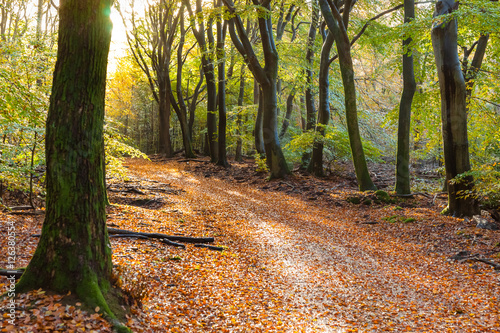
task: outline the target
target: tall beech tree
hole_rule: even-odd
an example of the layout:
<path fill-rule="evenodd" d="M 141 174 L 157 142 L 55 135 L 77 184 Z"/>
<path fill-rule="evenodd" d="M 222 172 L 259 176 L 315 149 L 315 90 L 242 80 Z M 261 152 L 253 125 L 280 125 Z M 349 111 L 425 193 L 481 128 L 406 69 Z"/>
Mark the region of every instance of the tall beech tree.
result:
<path fill-rule="evenodd" d="M 218 139 L 218 149 L 217 164 L 226 167 L 229 165 L 227 160 L 226 137 L 227 118 L 226 105 L 226 83 L 225 60 L 225 43 L 227 28 L 227 22 L 223 19 L 220 13 L 217 16 L 217 37 L 216 52 L 218 64 L 217 63 L 218 71 L 218 114 L 219 118 Z M 221 0 L 217 0 L 216 6 L 221 9 L 223 8 Z"/>
<path fill-rule="evenodd" d="M 189 13 L 191 21 L 191 27 L 198 44 L 201 54 L 201 60 L 205 77 L 207 92 L 207 133 L 209 153 L 212 162 L 216 163 L 218 159 L 218 146 L 217 141 L 218 137 L 217 130 L 217 85 L 214 64 L 211 53 L 214 48 L 213 21 L 213 15 L 208 15 L 207 28 L 205 26 L 202 3 L 202 0 L 196 0 L 196 5 L 194 13 L 189 0 L 183 0 L 183 3 L 186 7 Z"/>
<path fill-rule="evenodd" d="M 184 25 L 184 7 L 182 4 L 178 10 L 176 20 L 179 18 L 179 42 L 177 48 L 177 61 L 176 90 L 177 101 L 174 96 L 170 78 L 169 68 L 165 64 L 167 75 L 167 91 L 170 95 L 169 99 L 179 120 L 182 135 L 185 157 L 190 158 L 196 157 L 192 147 L 192 138 L 191 131 L 189 127 L 188 108 L 184 100 L 184 96 L 182 92 L 182 69 L 185 62 L 184 49 L 186 31 Z M 195 96 L 197 96 L 201 83 L 200 81 L 196 88 Z M 196 103 L 195 99 L 192 103 Z"/>
<path fill-rule="evenodd" d="M 332 32 L 325 32 L 322 26 L 322 32 L 323 42 L 320 59 L 320 68 L 318 82 L 319 80 L 319 96 L 318 119 L 316 127 L 316 131 L 323 137 L 325 136 L 325 129 L 328 124 L 330 116 L 329 77 L 330 55 L 334 42 L 334 38 Z M 309 171 L 320 177 L 324 175 L 323 164 L 323 153 L 324 145 L 323 140 L 318 139 L 314 141 L 311 161 L 308 167 Z"/>
<path fill-rule="evenodd" d="M 106 193 L 104 167 L 104 151 L 103 128 L 107 60 L 111 35 L 110 7 L 112 0 L 61 0 L 59 8 L 60 21 L 57 60 L 54 73 L 52 91 L 46 126 L 46 156 L 47 160 L 46 187 L 46 213 L 40 240 L 34 255 L 16 288 L 17 292 L 43 288 L 63 294 L 70 291 L 92 308 L 98 307 L 113 323 L 117 331 L 130 331 L 117 321 L 106 300 L 112 288 L 111 276 L 112 272 L 111 249 L 106 227 Z"/>
<path fill-rule="evenodd" d="M 263 68 L 255 53 L 240 17 L 236 12 L 236 8 L 231 0 L 223 0 L 231 16 L 229 23 L 229 31 L 233 43 L 244 59 L 260 87 L 261 101 L 263 115 L 262 124 L 266 161 L 270 171 L 270 178 L 281 178 L 290 173 L 289 169 L 282 151 L 278 135 L 277 116 L 277 80 L 279 56 L 274 40 L 271 16 L 270 0 L 252 0 L 258 14 L 258 19 L 260 35 L 265 64 Z"/>
<path fill-rule="evenodd" d="M 169 90 L 169 66 L 172 54 L 172 48 L 179 18 L 179 12 L 174 13 L 176 5 L 175 1 L 171 1 L 161 0 L 158 4 L 150 5 L 146 10 L 146 17 L 144 22 L 146 30 L 139 26 L 133 8 L 130 21 L 132 28 L 129 33 L 127 29 L 127 40 L 131 51 L 136 62 L 146 75 L 154 98 L 158 104 L 159 120 L 159 152 L 169 157 L 173 156 L 172 144 L 170 134 L 171 104 L 171 93 Z M 124 25 L 128 25 L 124 13 L 120 10 Z"/>
<path fill-rule="evenodd" d="M 441 113 L 444 159 L 448 192 L 448 206 L 443 212 L 455 216 L 470 216 L 478 212 L 478 204 L 474 196 L 474 182 L 471 176 L 463 177 L 457 180 L 455 177 L 470 170 L 467 127 L 467 121 L 466 86 L 459 59 L 457 49 L 458 27 L 457 20 L 447 15 L 457 10 L 459 5 L 458 1 L 450 0 L 436 1 L 434 16 L 439 20 L 433 25 L 431 35 L 438 75 L 441 95 Z"/>
<path fill-rule="evenodd" d="M 396 162 L 396 181 L 395 190 L 397 194 L 411 194 L 410 181 L 410 132 L 411 108 L 413 99 L 416 89 L 416 85 L 414 71 L 412 50 L 409 47 L 412 40 L 410 36 L 403 41 L 403 58 L 402 63 L 403 69 L 403 91 L 401 97 L 399 109 L 398 134 L 398 138 Z M 404 22 L 409 23 L 415 16 L 415 5 L 414 0 L 404 0 Z"/>
<path fill-rule="evenodd" d="M 376 188 L 370 176 L 368 169 L 360 135 L 357 113 L 356 96 L 356 90 L 354 78 L 354 68 L 351 53 L 351 44 L 348 34 L 348 26 L 352 7 L 356 2 L 356 0 L 337 1 L 327 0 L 319 0 L 320 8 L 326 23 L 329 29 L 333 34 L 336 44 L 345 97 L 345 106 L 347 126 L 353 162 L 358 183 L 358 186 L 361 191 L 370 190 L 375 190 Z M 342 11 L 340 7 L 341 3 L 343 6 Z"/>

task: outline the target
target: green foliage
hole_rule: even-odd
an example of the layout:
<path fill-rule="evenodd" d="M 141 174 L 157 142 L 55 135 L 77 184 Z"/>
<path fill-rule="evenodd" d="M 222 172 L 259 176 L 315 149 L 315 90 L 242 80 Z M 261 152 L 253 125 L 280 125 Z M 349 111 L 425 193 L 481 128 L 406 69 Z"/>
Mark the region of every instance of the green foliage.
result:
<path fill-rule="evenodd" d="M 121 179 L 127 179 L 127 173 L 123 164 L 123 157 L 132 157 L 149 159 L 145 154 L 132 146 L 131 139 L 119 133 L 117 129 L 112 127 L 109 123 L 105 125 L 104 132 L 104 136 L 106 160 L 106 176 Z"/>
<path fill-rule="evenodd" d="M 263 157 L 260 156 L 260 154 L 256 153 L 254 156 L 255 163 L 257 172 L 261 172 L 265 173 L 269 172 L 265 156 Z"/>
<path fill-rule="evenodd" d="M 302 157 L 304 153 L 311 151 L 314 141 L 323 142 L 324 146 L 324 159 L 328 164 L 332 164 L 336 161 L 348 161 L 351 157 L 351 152 L 348 134 L 346 129 L 333 126 L 326 126 L 324 138 L 320 133 L 313 130 L 297 134 L 291 140 L 284 148 L 284 152 L 289 162 L 298 163 Z M 368 141 L 364 141 L 363 146 L 365 154 L 368 160 L 376 161 L 380 161 L 381 150 L 374 146 L 372 142 Z"/>
<path fill-rule="evenodd" d="M 494 162 L 496 163 L 482 165 L 481 167 L 459 175 L 450 181 L 453 183 L 460 183 L 472 176 L 474 180 L 475 186 L 474 192 L 465 190 L 461 191 L 457 191 L 457 197 L 465 198 L 472 196 L 479 200 L 481 204 L 489 208 L 498 208 L 500 205 L 500 162 Z"/>
<path fill-rule="evenodd" d="M 0 96 L 0 132 L 2 136 L 0 140 L 0 181 L 10 189 L 19 189 L 28 191 L 30 182 L 30 175 L 34 176 L 34 190 L 40 192 L 43 186 L 43 174 L 42 167 L 45 163 L 44 138 L 44 129 L 46 114 L 48 108 L 52 67 L 55 60 L 55 52 L 39 43 L 35 49 L 34 44 L 35 37 L 29 33 L 21 39 L 5 40 L 0 41 Z"/>

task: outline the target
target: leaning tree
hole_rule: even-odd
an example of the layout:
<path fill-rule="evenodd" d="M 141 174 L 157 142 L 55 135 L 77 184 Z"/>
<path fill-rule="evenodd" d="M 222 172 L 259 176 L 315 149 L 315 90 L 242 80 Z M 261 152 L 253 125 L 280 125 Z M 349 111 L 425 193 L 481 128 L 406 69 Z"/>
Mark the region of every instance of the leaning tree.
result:
<path fill-rule="evenodd" d="M 40 240 L 34 255 L 16 288 L 18 292 L 41 288 L 63 293 L 70 291 L 75 294 L 87 305 L 93 308 L 99 307 L 100 311 L 114 324 L 117 331 L 130 331 L 119 322 L 106 302 L 113 288 L 111 280 L 112 272 L 111 249 L 106 227 L 106 190 L 105 186 L 103 126 L 107 60 L 111 35 L 110 7 L 112 0 L 61 0 L 59 8 L 60 17 L 57 62 L 54 71 L 52 92 L 46 125 L 46 156 L 47 160 L 46 187 L 46 213 Z"/>

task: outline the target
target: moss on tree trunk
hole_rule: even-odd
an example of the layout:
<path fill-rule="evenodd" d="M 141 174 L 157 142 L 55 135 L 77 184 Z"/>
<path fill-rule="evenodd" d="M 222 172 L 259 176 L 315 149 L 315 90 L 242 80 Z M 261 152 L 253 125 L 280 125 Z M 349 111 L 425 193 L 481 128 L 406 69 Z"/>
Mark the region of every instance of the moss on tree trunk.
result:
<path fill-rule="evenodd" d="M 63 293 L 70 291 L 75 294 L 87 305 L 93 308 L 98 306 L 101 310 L 114 324 L 117 330 L 128 330 L 117 322 L 105 299 L 111 287 L 111 250 L 106 227 L 106 195 L 104 167 L 104 143 L 103 139 L 104 105 L 107 59 L 111 34 L 111 23 L 109 18 L 111 1 L 90 0 L 86 1 L 62 0 L 59 9 L 60 14 L 58 52 L 46 129 L 47 185 L 46 214 L 39 243 L 34 255 L 17 286 L 19 292 L 41 288 Z"/>

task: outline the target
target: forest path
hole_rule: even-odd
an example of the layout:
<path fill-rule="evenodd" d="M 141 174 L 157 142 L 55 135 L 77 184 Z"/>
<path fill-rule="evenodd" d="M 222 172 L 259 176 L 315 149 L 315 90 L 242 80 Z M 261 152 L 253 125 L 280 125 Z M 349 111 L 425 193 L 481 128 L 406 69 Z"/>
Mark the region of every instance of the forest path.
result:
<path fill-rule="evenodd" d="M 418 332 L 499 332 L 498 286 L 499 275 L 488 268 L 450 262 L 438 249 L 439 245 L 426 241 L 428 230 L 438 233 L 445 224 L 456 223 L 455 219 L 443 218 L 431 210 L 419 209 L 408 210 L 389 206 L 374 209 L 345 203 L 345 193 L 333 187 L 327 194 L 331 199 L 328 204 L 299 196 L 286 194 L 218 178 L 213 175 L 194 172 L 193 163 L 171 161 L 160 163 L 131 161 L 128 166 L 131 173 L 143 178 L 169 184 L 186 192 L 170 198 L 171 211 L 181 213 L 183 226 L 194 220 L 206 234 L 214 234 L 218 243 L 228 246 L 227 254 L 236 259 L 223 267 L 193 258 L 204 270 L 204 279 L 194 279 L 189 273 L 165 272 L 170 286 L 174 275 L 180 284 L 190 283 L 189 291 L 169 291 L 171 305 L 195 297 L 188 307 L 198 308 L 198 312 L 188 314 L 174 326 L 190 331 L 258 331 L 268 329 L 272 331 L 338 332 L 355 331 L 377 332 L 387 330 Z M 404 235 L 415 231 L 407 223 L 391 224 L 391 230 L 383 229 L 381 217 L 394 213 L 395 209 L 402 210 L 402 215 L 415 216 L 423 222 L 427 221 L 431 229 L 421 230 L 419 235 Z M 224 294 L 220 299 L 222 307 L 240 308 L 220 314 L 206 300 L 214 298 L 214 294 Z M 198 322 L 199 328 L 188 326 L 188 322 Z M 282 182 L 283 186 L 295 187 L 292 182 Z M 185 296 L 172 301 L 179 293 Z M 210 311 L 213 318 L 205 318 Z M 184 265 L 189 265 L 187 256 Z M 215 287 L 216 291 L 206 289 Z"/>

